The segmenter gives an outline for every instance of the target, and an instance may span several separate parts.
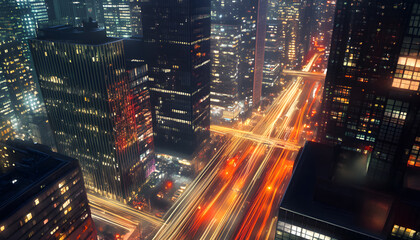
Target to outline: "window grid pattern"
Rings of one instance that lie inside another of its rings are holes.
[[[420,91],[420,4],[415,3],[413,7],[408,30],[404,38],[397,67],[392,84],[392,87],[409,90],[416,91]]]
[[[282,221],[278,221],[277,226],[277,234],[276,239],[289,240],[295,239],[322,240],[336,240],[336,239],[317,232],[294,225],[286,223]]]
[[[393,229],[391,233],[391,236],[397,238],[395,239],[410,240],[420,240],[420,232],[414,230],[409,228],[403,227],[398,225],[394,225]]]
[[[408,161],[408,165],[411,166],[420,167],[420,137],[416,137],[415,142],[412,147],[410,153]]]

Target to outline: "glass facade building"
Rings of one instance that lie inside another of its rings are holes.
[[[156,0],[154,1],[146,1],[138,3],[142,11],[143,38],[146,54],[145,60],[149,67],[149,83],[153,110],[154,132],[156,145],[164,148],[191,153],[205,139],[209,137],[210,113],[210,1],[206,0]]]
[[[16,135],[14,131],[17,128],[12,126],[15,125],[13,124],[17,125],[17,119],[15,114],[14,113],[11,102],[9,92],[7,86],[7,81],[2,75],[2,70],[0,70],[0,139],[2,140],[13,139]]]
[[[280,52],[282,68],[285,69],[297,69],[301,66],[303,58],[303,48],[300,40],[301,28],[301,15],[302,1],[285,0],[287,1],[282,1],[279,5],[279,19],[281,24],[279,30],[280,34]]]
[[[98,29],[94,22],[85,23],[84,28],[74,28],[70,26],[60,26],[43,29],[37,39],[31,39],[30,44],[40,85],[57,146],[58,152],[79,159],[81,164],[87,188],[107,197],[122,200],[128,200],[132,192],[140,186],[144,181],[153,166],[153,142],[149,95],[147,88],[147,70],[145,66],[133,68],[127,65],[125,56],[123,40],[116,38],[106,38],[104,29]]]
[[[19,138],[26,139],[31,138],[37,142],[42,142],[40,134],[40,128],[37,127],[38,123],[47,126],[46,118],[42,124],[43,110],[40,100],[40,96],[30,68],[30,64],[23,54],[23,47],[18,41],[9,40],[0,43],[0,63],[1,75],[6,81],[6,86],[8,89],[11,106],[14,112],[14,115],[19,116],[18,120],[14,124],[15,131],[19,136]],[[48,137],[45,135],[44,140]]]
[[[81,0],[77,1],[69,0],[45,0],[47,7],[48,16],[49,20],[49,25],[70,24],[76,26],[81,26],[83,21],[87,21],[89,17],[97,20],[103,23],[103,19],[100,18],[100,15],[104,15],[101,10],[102,6],[99,2],[99,0]]]
[[[132,37],[132,32],[131,21],[130,4],[129,0],[102,0],[103,15],[104,23],[105,28],[107,33],[107,36],[112,37]]]
[[[275,240],[296,240],[300,239],[321,240],[351,240],[356,239],[361,240],[386,239],[390,240],[403,239],[412,240],[420,238],[420,225],[418,218],[420,214],[419,199],[420,187],[414,185],[410,186],[406,184],[399,185],[395,190],[380,190],[370,187],[366,181],[367,174],[366,169],[371,155],[347,150],[341,147],[335,147],[313,142],[307,142],[296,160],[292,176],[280,204]],[[413,176],[405,175],[406,182],[419,182],[418,170]]]
[[[264,72],[262,84],[264,90],[268,90],[278,84],[280,80],[281,65],[280,50],[280,19],[279,6],[280,2],[273,0],[268,1],[267,11],[266,34],[265,44],[264,65]]]
[[[16,137],[23,139],[31,139],[51,146],[51,137],[44,109],[34,75],[27,40],[35,35],[36,27],[47,22],[46,10],[45,3],[41,1],[19,1],[5,0],[0,2],[1,6],[0,11],[0,65],[1,77],[5,82],[9,92],[9,100],[11,104],[14,116],[20,116],[17,118],[7,120],[13,122],[14,130]]]
[[[241,109],[240,105],[239,80],[239,67],[240,57],[241,31],[240,10],[242,6],[240,1],[220,1],[214,0],[212,3],[211,30],[211,113],[212,121],[222,120],[232,121],[239,116]]]
[[[239,80],[240,98],[244,103],[244,111],[248,112],[252,108],[253,104],[253,92],[255,72],[255,56],[257,28],[258,6],[258,0],[253,0],[251,1],[244,1],[240,10],[241,24],[240,60],[239,65]]]
[[[78,161],[53,152],[43,145],[38,145],[25,142],[0,142],[0,177],[1,181],[0,194],[0,239],[83,239],[92,240],[96,239],[96,230],[91,215],[81,170]]]
[[[384,185],[394,185],[400,181],[407,165],[415,167],[418,155],[419,124],[420,118],[418,69],[420,58],[419,4],[414,1],[361,1],[339,0],[337,6],[328,69],[324,92],[320,138],[323,142],[341,145],[354,151],[373,153],[368,168],[369,177],[373,184]]]

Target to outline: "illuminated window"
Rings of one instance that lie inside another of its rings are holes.
[[[33,214],[29,213],[25,216],[24,222],[25,220],[25,224],[26,223],[30,220],[32,219],[32,215]]]
[[[36,204],[34,205],[38,205],[39,203],[39,199],[35,199],[34,203]]]
[[[409,158],[407,164],[411,166],[420,167],[420,137],[418,137],[417,136],[416,141],[413,145],[410,152]]]
[[[397,237],[401,239],[419,239],[420,237],[420,232],[418,232],[414,230],[400,226],[396,225],[395,224],[391,233],[391,236]]]
[[[278,221],[277,226],[277,234],[279,235],[283,235],[284,233],[293,235],[299,237],[299,239],[318,240],[337,240],[335,239],[317,232],[312,231],[298,226],[293,225],[280,221]],[[295,239],[295,237],[290,237],[290,239]]]

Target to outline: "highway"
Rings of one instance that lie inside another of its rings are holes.
[[[139,211],[117,201],[102,198],[89,193],[87,194],[91,211],[92,217],[95,220],[99,220],[115,226],[126,230],[131,233],[138,227],[145,227],[145,226],[157,229],[160,228],[163,223],[163,220],[148,214]]]
[[[296,151],[300,149],[300,146],[294,143],[292,143],[286,140],[278,139],[254,134],[251,132],[244,131],[217,125],[212,125],[211,127],[211,131],[216,133],[223,134],[228,134],[238,136],[236,137],[246,138],[255,142],[258,142],[270,145],[274,147],[278,147]]]
[[[264,113],[262,118],[250,132],[231,131],[231,138],[213,158],[165,217],[166,220],[153,239],[265,239],[272,235],[279,202],[290,177],[298,146],[303,143],[301,138],[309,115],[320,93],[321,85],[317,80],[307,82],[301,77],[296,77]],[[302,70],[308,72],[311,68],[312,64],[317,60],[320,54],[316,54]]]

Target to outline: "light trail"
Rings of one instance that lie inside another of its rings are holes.
[[[159,227],[163,224],[163,220],[148,214],[139,211],[126,205],[119,202],[108,199],[106,199],[87,193],[89,203],[92,213],[99,214],[103,217],[116,217],[125,222],[126,223],[139,225],[140,224],[146,222]]]
[[[313,91],[318,92],[315,82],[311,84],[304,84],[303,77],[299,77],[294,81],[292,81],[282,93],[264,113],[262,118],[250,132],[244,132],[218,128],[222,132],[230,131],[232,136],[189,187],[169,213],[165,222],[153,238],[163,240],[180,239],[264,239],[271,230],[272,220],[276,214],[279,202],[286,186],[285,182],[289,180],[293,165],[292,157],[298,148],[300,136],[302,136],[304,123],[313,105]],[[309,71],[312,65],[320,55],[315,54],[303,71]]]
[[[270,145],[274,147],[278,147],[287,149],[295,151],[299,150],[301,146],[289,142],[289,141],[285,140],[272,138],[254,134],[251,132],[239,130],[234,129],[226,127],[213,125],[212,127],[211,125],[211,131],[222,134],[230,134],[240,138],[244,138],[252,141]]]

